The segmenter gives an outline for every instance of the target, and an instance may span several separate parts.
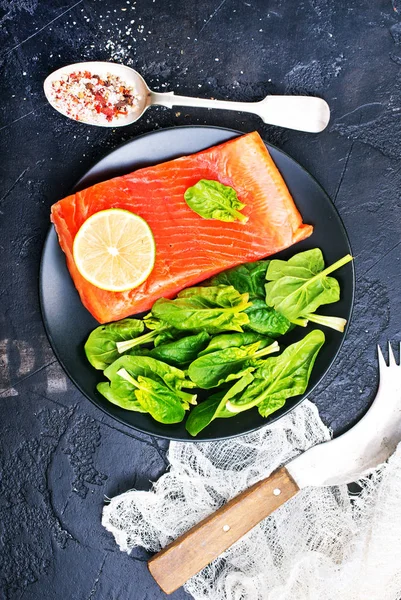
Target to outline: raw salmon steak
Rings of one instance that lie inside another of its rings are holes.
[[[136,171],[95,185],[65,198],[52,206],[51,219],[55,226],[61,247],[66,255],[68,268],[84,305],[100,323],[114,321],[149,309],[159,297],[173,297],[182,289],[202,281],[228,268],[271,255],[309,236],[313,230],[312,226],[304,224],[284,181],[258,133],[253,132],[200,152]],[[110,292],[99,289],[84,279],[77,270],[73,257],[73,245],[74,237],[85,220],[94,213],[114,207],[122,208],[134,212],[147,221],[153,233],[156,246],[156,259],[154,268],[147,280],[136,288],[125,292]],[[242,213],[250,218],[246,223],[204,219],[189,208],[184,199],[184,192],[201,179],[216,180],[235,189],[240,201],[246,205]]]

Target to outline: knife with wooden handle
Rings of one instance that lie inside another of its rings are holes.
[[[149,570],[161,588],[168,594],[179,588],[190,578],[215,559],[256,525],[292,497],[301,489],[308,486],[340,485],[356,481],[387,460],[401,440],[401,367],[396,365],[393,353],[389,345],[389,366],[387,367],[379,347],[379,362],[380,382],[376,397],[368,412],[355,426],[340,437],[313,447],[273,473],[267,478],[253,485],[155,555],[148,563]]]

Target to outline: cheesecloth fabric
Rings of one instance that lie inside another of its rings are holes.
[[[401,600],[401,449],[400,445],[387,464],[380,466],[369,478],[359,482],[362,488],[360,495],[351,497],[346,486],[304,489],[188,582],[184,589],[197,600],[348,600]],[[330,432],[320,420],[316,407],[307,400],[299,406],[275,424],[248,435],[222,442],[194,443],[171,442],[168,455],[171,469],[154,484],[152,491],[129,491],[112,499],[103,512],[103,526],[113,534],[121,550],[129,553],[137,545],[156,552],[234,496],[311,446],[330,438]]]

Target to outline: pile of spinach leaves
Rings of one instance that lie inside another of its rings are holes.
[[[98,384],[97,390],[112,403],[124,409],[148,414],[163,424],[180,423],[189,412],[185,428],[194,437],[216,418],[228,418],[256,406],[262,417],[267,417],[285,404],[286,399],[305,392],[316,357],[325,340],[324,332],[317,329],[310,332],[302,339],[284,348],[280,355],[277,339],[295,327],[313,322],[344,331],[345,319],[315,314],[321,305],[337,302],[340,297],[340,286],[335,278],[328,276],[353,258],[349,254],[326,269],[321,251],[317,248],[295,255],[287,261],[273,259],[244,264],[225,271],[200,285],[182,290],[174,300],[162,298],[156,301],[149,313],[142,319],[130,318],[97,327],[89,336],[85,346],[86,356],[93,367],[103,371],[107,380]],[[196,388],[213,391],[208,399],[197,404]]]

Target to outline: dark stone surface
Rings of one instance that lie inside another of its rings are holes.
[[[67,194],[75,181],[99,158],[125,140],[160,127],[191,124],[221,125],[247,131],[257,129],[265,139],[277,144],[313,173],[332,197],[348,229],[355,257],[357,275],[356,304],[348,337],[335,364],[313,396],[326,423],[338,434],[362,416],[374,395],[377,379],[375,344],[401,338],[400,292],[401,224],[400,170],[401,146],[401,6],[397,0],[338,2],[334,0],[308,0],[299,3],[276,0],[222,0],[198,2],[179,0],[81,0],[77,2],[33,0],[5,0],[0,3],[1,92],[0,113],[1,232],[0,349],[0,598],[5,600],[70,598],[76,600],[153,600],[165,598],[146,570],[146,553],[139,550],[131,557],[121,553],[99,522],[104,499],[134,487],[145,489],[166,469],[166,443],[130,431],[94,408],[69,382],[56,361],[45,336],[38,303],[38,268],[52,203]],[[127,128],[110,130],[84,126],[61,117],[46,103],[41,86],[48,73],[67,63],[92,59],[113,60],[136,66],[154,90],[241,100],[257,100],[269,93],[306,93],[324,96],[332,108],[332,122],[324,133],[311,135],[268,127],[251,115],[203,110],[152,108],[141,121]],[[187,598],[181,589],[172,598]]]

